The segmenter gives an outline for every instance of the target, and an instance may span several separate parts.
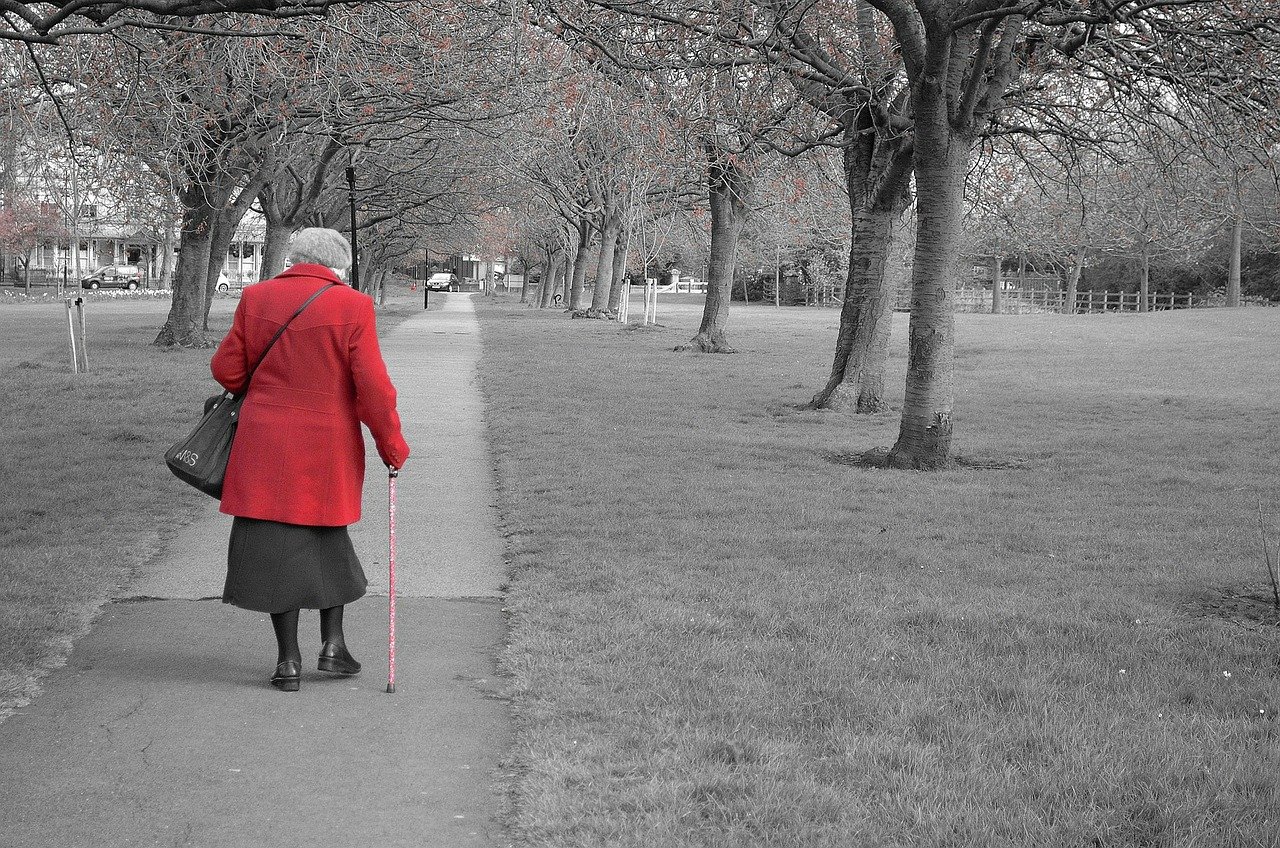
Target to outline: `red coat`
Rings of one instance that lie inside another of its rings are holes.
[[[346,526],[359,520],[365,468],[365,451],[360,422],[369,427],[383,463],[400,468],[409,455],[396,408],[396,391],[389,378],[378,344],[372,299],[342,284],[327,290],[288,326],[253,376],[242,410],[225,477],[221,513],[312,526]],[[271,280],[245,287],[230,330],[211,360],[213,377],[233,394],[243,390],[249,370],[276,331],[310,295],[329,282],[340,282],[330,269],[314,264],[298,264]]]

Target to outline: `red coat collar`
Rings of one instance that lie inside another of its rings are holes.
[[[322,265],[309,263],[299,263],[288,268],[279,274],[276,278],[299,277],[309,277],[335,283],[346,284],[331,268]]]

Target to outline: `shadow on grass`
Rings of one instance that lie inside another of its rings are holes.
[[[1035,467],[1031,460],[1018,457],[993,457],[954,455],[949,458],[945,468],[936,470],[959,470],[964,469],[987,470],[1028,470]],[[861,452],[833,452],[825,454],[825,458],[834,464],[852,467],[886,470],[893,470],[889,464],[890,447],[880,446]]]
[[[1247,628],[1280,628],[1280,613],[1269,585],[1222,587],[1197,593],[1190,598],[1184,608],[1185,613],[1195,617],[1220,619]]]

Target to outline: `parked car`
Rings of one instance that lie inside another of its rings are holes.
[[[454,291],[459,290],[459,280],[455,273],[448,272],[437,272],[430,275],[426,282],[427,289],[439,291],[443,290]]]
[[[135,265],[111,265],[101,267],[81,279],[81,287],[87,289],[96,289],[104,287],[116,287],[134,291],[140,287],[141,275],[141,269]]]
[[[218,280],[215,286],[217,293],[229,293],[233,291],[241,291],[245,285],[241,281],[231,282],[224,272],[220,272]]]

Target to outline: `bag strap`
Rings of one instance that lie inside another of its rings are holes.
[[[240,395],[245,395],[254,374],[271,349],[293,320],[297,318],[308,306],[327,290],[340,284],[336,283],[328,283],[310,296],[275,333],[261,354],[246,378],[245,386]]]

